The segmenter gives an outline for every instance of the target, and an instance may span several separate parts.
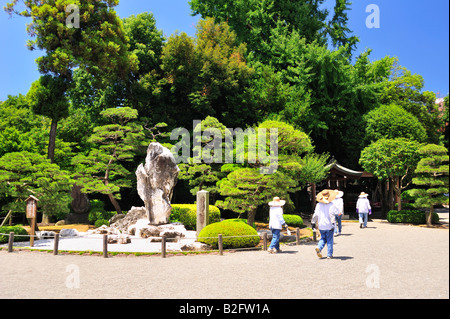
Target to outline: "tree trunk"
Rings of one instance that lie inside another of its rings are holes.
[[[50,223],[50,215],[43,213],[42,218],[42,224],[47,225],[51,224]]]
[[[248,212],[247,221],[248,225],[252,226],[252,228],[255,221],[256,212],[256,208],[250,207],[250,211]]]
[[[426,215],[426,218],[427,226],[430,227],[432,226],[432,222],[434,211],[434,206],[432,206],[431,205],[430,210]]]
[[[56,133],[58,121],[54,119],[52,119],[52,121],[49,136],[48,155],[48,159],[50,159],[51,163],[54,163],[55,146],[56,140]]]
[[[110,201],[116,210],[118,214],[122,214],[122,211],[120,206],[118,202],[114,197],[112,193],[109,193],[108,196],[110,200]],[[104,180],[104,184],[106,187],[109,183],[109,169],[106,169]],[[110,167],[113,161],[112,157],[111,160],[109,162],[107,167]],[[115,155],[115,152],[114,153]]]
[[[389,211],[394,210],[394,189],[393,185],[394,185],[391,179],[389,179],[389,184],[388,203]]]
[[[387,182],[382,182],[381,189],[382,187],[382,194],[381,198],[382,204],[382,214],[383,218],[386,218],[389,211],[388,190],[388,182],[386,181]]]
[[[394,182],[395,200],[398,205],[398,209],[396,210],[400,211],[402,210],[401,195],[401,191],[400,178],[396,176],[395,178],[394,176]]]
[[[122,214],[122,211],[120,206],[118,202],[113,196],[112,194],[108,194],[108,196],[112,204],[116,210],[118,214]]]

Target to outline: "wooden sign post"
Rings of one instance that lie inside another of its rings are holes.
[[[35,229],[37,213],[37,202],[40,200],[35,197],[31,195],[30,195],[28,199],[26,201],[26,218],[30,219],[31,231],[30,242],[30,246],[33,247],[34,245],[34,241]]]

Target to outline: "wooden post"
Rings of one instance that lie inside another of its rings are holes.
[[[221,255],[222,257],[223,253],[223,239],[222,234],[219,234],[218,237],[218,241],[219,255]]]
[[[266,251],[267,251],[267,242],[268,244],[267,237],[267,232],[264,232],[263,235],[263,250]]]
[[[30,241],[30,247],[34,247],[34,242],[35,230],[37,214],[37,202],[40,200],[35,197],[31,195],[30,195],[26,201],[26,217],[30,219],[31,220],[30,224],[31,228]]]
[[[108,236],[109,235],[105,234],[103,236],[103,256],[104,258],[108,258]]]
[[[31,226],[30,243],[30,247],[34,247],[34,238],[35,232],[36,218],[31,218]]]
[[[14,232],[10,232],[9,236],[8,245],[8,252],[11,253],[13,252],[13,248],[14,236]]]
[[[161,252],[162,258],[166,258],[166,235],[163,235],[162,238],[162,242],[161,240],[162,245],[161,248]]]
[[[300,228],[297,227],[296,230],[296,244],[299,245],[300,245]]]
[[[54,243],[54,248],[53,253],[54,255],[58,255],[59,238],[59,233],[57,233],[55,234]]]

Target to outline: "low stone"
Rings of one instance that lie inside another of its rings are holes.
[[[136,235],[142,238],[147,238],[152,237],[159,236],[160,232],[158,228],[155,226],[151,225],[147,225],[147,226],[141,228],[139,234]]]
[[[110,223],[111,227],[117,228],[120,232],[128,231],[128,228],[132,225],[136,224],[138,220],[145,219],[147,220],[147,223],[149,223],[146,210],[145,207],[132,207],[126,215],[122,218],[111,224]]]
[[[66,225],[65,221],[63,220],[58,221],[55,225],[56,226],[62,226]]]
[[[182,246],[180,247],[181,251],[204,251],[211,250],[211,246],[208,245],[203,243],[197,242],[192,242],[194,243],[189,243]]]
[[[56,234],[54,231],[41,231],[39,235],[40,239],[48,239],[55,238]]]
[[[126,215],[124,214],[115,214],[114,217],[113,215],[109,221],[110,226],[111,225],[115,223],[123,218],[125,218]]]
[[[79,232],[75,229],[61,229],[60,233],[59,233],[61,237],[74,237],[79,236]]]
[[[108,236],[108,244],[127,244],[131,243],[131,240],[129,236],[125,235],[111,235],[113,236]]]

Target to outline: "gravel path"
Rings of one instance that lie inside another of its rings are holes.
[[[23,251],[11,253],[0,251],[0,298],[180,298],[223,299],[334,298],[449,298],[449,229],[432,229],[403,225],[393,225],[383,222],[370,222],[368,229],[360,229],[357,223],[343,223],[343,234],[335,239],[334,260],[318,259],[314,252],[315,244],[303,244],[299,246],[282,246],[283,253],[271,254],[261,251],[251,251],[213,255],[172,256],[164,259],[160,257],[113,257],[105,259],[97,256],[53,255],[48,253],[30,252]]]

